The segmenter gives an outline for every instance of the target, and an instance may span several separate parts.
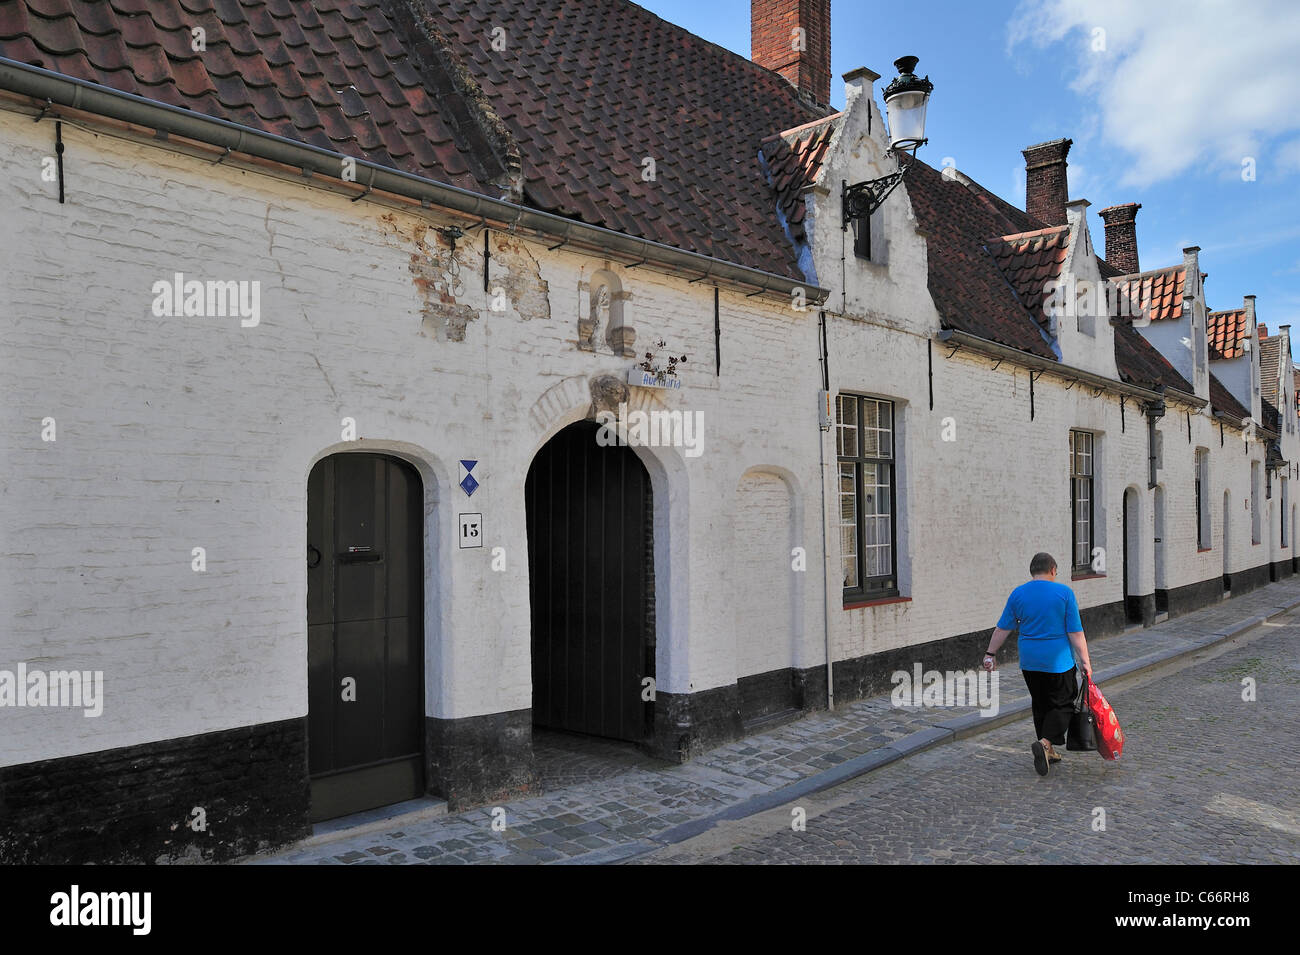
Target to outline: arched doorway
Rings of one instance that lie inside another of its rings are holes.
[[[414,798],[424,793],[423,621],[423,486],[417,471],[401,459],[373,453],[339,453],[317,462],[308,479],[307,561],[308,571],[308,740],[313,822]]]
[[[1123,583],[1125,614],[1128,623],[1142,623],[1141,601],[1139,594],[1139,572],[1140,548],[1138,540],[1139,517],[1137,491],[1129,487],[1123,494],[1123,525],[1122,529],[1123,549]]]
[[[602,428],[592,421],[579,421],[561,430],[535,455],[525,485],[530,588],[533,701],[532,712],[535,726],[642,743],[651,735],[654,706],[644,681],[654,676],[652,499],[649,473],[631,447],[604,446],[597,440]]]

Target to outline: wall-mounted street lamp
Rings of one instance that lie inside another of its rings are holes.
[[[893,62],[900,73],[884,91],[883,98],[888,112],[890,135],[890,152],[910,152],[914,159],[917,148],[927,142],[925,135],[926,112],[933,85],[927,76],[919,79],[913,72],[918,61],[916,56],[904,56]],[[868,219],[902,180],[910,166],[910,161],[898,171],[877,179],[850,185],[845,180],[842,184],[843,229]]]

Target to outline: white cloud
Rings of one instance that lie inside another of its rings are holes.
[[[1300,4],[1292,0],[1142,0],[1022,0],[1008,25],[1008,52],[1024,43],[1060,52],[1077,75],[1070,85],[1099,115],[1101,141],[1132,156],[1124,184],[1142,186],[1173,177],[1190,168],[1211,168],[1219,172],[1241,171],[1243,158],[1255,157],[1260,176],[1269,165],[1286,170],[1300,167],[1300,139],[1277,145],[1300,131]]]
[[[1276,152],[1278,169],[1284,174],[1289,173],[1300,172],[1300,139],[1294,139],[1279,146]]]

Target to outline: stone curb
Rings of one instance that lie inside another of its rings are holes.
[[[708,816],[677,825],[653,836],[624,845],[595,851],[553,864],[584,865],[619,863],[695,837],[725,821],[734,821],[776,808],[796,799],[823,791],[930,748],[1000,727],[1030,711],[1031,701],[1026,699],[1001,707],[997,716],[985,717],[978,713],[965,714],[908,735],[885,746],[857,756],[835,767],[786,786],[742,800]],[[1235,637],[1300,606],[1299,599],[1281,604],[1268,613],[1253,615],[1238,623],[1189,640],[1187,647],[1158,651],[1098,672],[1098,683],[1144,672],[1162,664]]]

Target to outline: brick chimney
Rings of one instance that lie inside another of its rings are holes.
[[[779,73],[800,91],[822,105],[829,105],[831,80],[830,63],[830,0],[751,0],[751,58],[756,64]]]
[[[1072,144],[1071,139],[1060,139],[1028,147],[1022,151],[1026,164],[1026,212],[1049,225],[1063,225],[1067,223],[1065,206],[1068,199],[1067,168],[1066,157]]]
[[[1134,202],[1105,208],[1098,212],[1105,225],[1105,260],[1122,274],[1127,275],[1140,272],[1136,235],[1135,217],[1141,205]]]

